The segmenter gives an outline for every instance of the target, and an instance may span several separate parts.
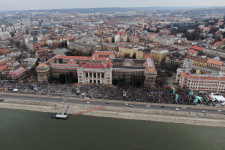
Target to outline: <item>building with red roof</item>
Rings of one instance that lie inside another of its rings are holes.
[[[93,60],[87,63],[83,66],[82,66],[77,69],[78,79],[78,83],[85,84],[112,84],[112,67],[109,62],[110,61],[108,58],[108,62],[104,63],[105,62],[100,62],[97,60]]]
[[[222,74],[220,73],[216,75],[214,74],[194,74],[187,70],[183,69],[178,69],[176,79],[179,84],[181,87],[182,88],[187,88],[193,91],[198,91],[215,92],[219,92],[224,93],[225,91],[225,74]]]
[[[193,49],[189,49],[188,52],[189,54],[193,56],[198,56],[196,55],[200,52]]]
[[[13,80],[14,78],[14,80],[19,78],[23,76],[26,72],[26,69],[22,67],[19,67],[19,68],[13,71],[10,71],[9,74],[10,75]]]
[[[199,51],[203,51],[204,49],[204,47],[196,46],[192,46],[191,49],[198,50]]]

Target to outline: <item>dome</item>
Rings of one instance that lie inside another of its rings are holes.
[[[131,60],[125,60],[122,64],[122,66],[127,67],[129,67],[134,66],[134,62]]]
[[[40,63],[37,67],[39,69],[45,69],[49,67],[48,65],[44,63]]]

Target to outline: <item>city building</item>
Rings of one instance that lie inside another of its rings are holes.
[[[177,72],[177,76],[176,80],[178,81],[181,88],[187,88],[193,91],[197,91],[214,92],[219,92],[224,93],[225,91],[225,75],[221,73],[215,74],[194,74],[187,70],[181,70]]]
[[[47,82],[50,77],[57,79],[62,75],[72,75],[72,77],[76,79],[78,83],[85,84],[119,84],[136,86],[147,87],[151,87],[155,85],[155,79],[157,78],[157,74],[152,57],[148,55],[143,59],[123,59],[115,58],[117,52],[101,51],[95,51],[91,57],[83,56],[66,56],[62,54],[57,55],[49,60],[45,62],[38,65],[36,69],[37,74],[39,82]]]
[[[150,55],[151,55],[153,59],[155,64],[159,65],[164,61],[166,57],[169,53],[169,51],[167,50],[151,50]]]
[[[188,55],[188,56],[185,57],[183,65],[183,68],[190,68],[194,67],[209,69],[217,71],[225,72],[225,63],[222,61],[213,59],[209,59],[205,57],[201,57]]]

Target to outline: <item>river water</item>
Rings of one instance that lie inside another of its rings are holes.
[[[0,150],[225,150],[225,128],[208,127],[204,127],[188,125],[167,123],[161,123],[146,121],[123,120],[121,119],[103,118],[84,116],[78,116],[64,120],[59,120],[50,118],[50,113],[45,113],[35,112],[16,110],[0,109]]]

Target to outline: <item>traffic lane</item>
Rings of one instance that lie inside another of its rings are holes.
[[[2,98],[7,98],[20,99],[36,101],[45,101],[62,102],[72,103],[81,104],[87,104],[85,103],[89,102],[88,100],[77,100],[73,101],[69,100],[64,100],[61,98],[57,98],[47,97],[49,98],[41,97],[23,96],[24,95],[19,96],[11,95],[5,95],[5,94],[0,97]],[[195,108],[188,109],[190,108],[183,109],[179,107],[165,107],[164,105],[163,109],[161,106],[150,106],[150,108],[146,108],[146,105],[144,104],[134,104],[136,105],[131,104],[136,108],[147,109],[156,109],[172,111],[177,111],[174,109],[179,108],[179,111],[176,112],[182,111],[187,112],[195,112],[202,113],[203,109],[193,109]],[[124,101],[124,103],[114,103],[112,102],[108,104],[106,104],[112,106],[119,107],[128,107],[130,106],[125,106],[125,102],[126,103],[129,105],[130,104],[126,101]],[[223,111],[219,112],[216,110],[205,109],[206,113],[223,114]],[[103,102],[90,101],[90,102],[90,104],[95,105],[107,105]]]
[[[191,112],[204,113],[201,111],[206,111],[205,113],[221,114],[225,113],[223,111],[219,112],[218,110],[220,109],[216,110],[206,109],[188,108],[182,109],[182,107],[168,107],[163,106],[163,108],[160,106],[151,106],[148,108],[147,108],[145,104],[146,109],[157,109],[172,111],[181,112],[179,111],[187,112]],[[132,107],[143,108],[143,106],[141,105],[135,105]],[[178,110],[176,110],[176,108],[180,109]]]
[[[188,108],[184,109],[177,107],[165,107],[164,105],[163,109],[161,106],[150,106],[149,108],[145,107],[147,106],[143,104],[139,104],[133,105],[132,103],[132,107],[130,107],[129,103],[126,103],[129,105],[125,106],[126,102],[122,103],[111,103],[107,104],[104,102],[96,102],[84,100],[78,102],[76,101],[64,100],[64,102],[71,103],[87,104],[88,101],[90,103],[87,105],[103,105],[117,107],[124,107],[124,108],[126,107],[132,108],[147,109],[153,109],[157,110],[174,111],[178,112],[182,111],[185,112],[189,112],[204,113],[201,111],[206,111],[205,113],[222,114],[225,112],[219,112],[216,110],[211,110],[195,109],[190,109]],[[179,111],[176,110],[176,108],[179,108]]]
[[[206,111],[205,113],[221,114],[225,113],[223,111],[219,112],[217,110],[199,109],[188,108],[182,109],[182,107],[165,107],[164,105],[163,108],[160,106],[151,106],[148,108],[145,106],[147,105],[141,104],[133,105],[132,103],[132,107],[136,108],[147,109],[151,109],[162,110],[173,111],[180,112],[180,111],[187,112],[191,112],[204,113],[201,111]],[[114,105],[112,102],[111,105],[117,106],[121,106],[121,104],[124,105],[121,103],[118,104],[120,105]],[[125,106],[125,103],[124,106],[125,107],[129,107],[129,103],[128,106]],[[176,110],[176,108],[180,109],[179,110],[179,111]]]

